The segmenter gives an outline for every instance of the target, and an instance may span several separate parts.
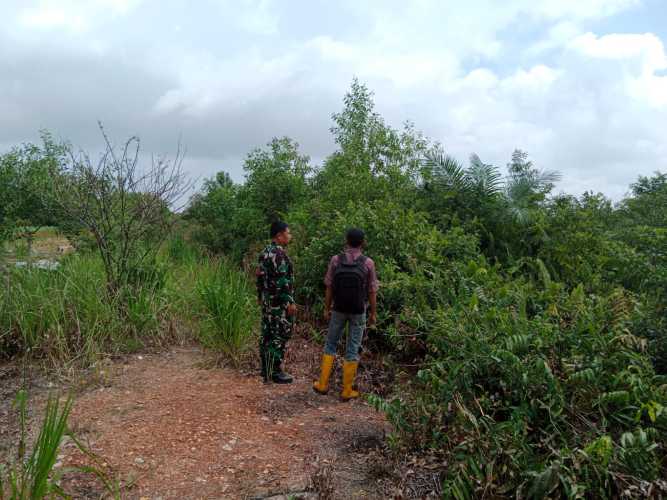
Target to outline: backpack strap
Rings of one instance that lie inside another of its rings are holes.
[[[367,258],[364,254],[361,254],[355,259],[355,263],[359,263],[362,264],[366,262]]]

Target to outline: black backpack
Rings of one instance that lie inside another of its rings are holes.
[[[368,294],[367,271],[365,264],[367,258],[362,254],[352,262],[348,262],[345,254],[338,255],[338,262],[333,272],[332,282],[334,310],[338,312],[353,314],[360,314],[364,312]]]

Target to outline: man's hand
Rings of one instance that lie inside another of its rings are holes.
[[[287,310],[286,311],[288,316],[292,316],[296,315],[297,309],[297,307],[295,303],[291,303],[287,306]]]
[[[330,320],[331,316],[331,311],[329,308],[325,308],[323,314],[324,320],[328,322]]]
[[[371,311],[369,315],[368,324],[368,325],[370,328],[374,328],[376,324],[377,319],[375,311]]]

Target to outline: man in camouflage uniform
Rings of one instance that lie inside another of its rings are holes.
[[[275,222],[271,225],[270,234],[272,241],[259,255],[257,273],[257,284],[258,300],[262,308],[262,327],[260,345],[261,373],[265,381],[271,380],[277,383],[292,383],[292,377],[283,371],[281,366],[284,356],[286,344],[291,336],[296,308],[294,298],[294,281],[292,264],[284,249],[291,239],[291,234],[288,225],[283,222]]]

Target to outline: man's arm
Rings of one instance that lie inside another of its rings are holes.
[[[284,253],[281,252],[276,254],[275,261],[275,271],[277,295],[281,305],[282,306],[287,308],[288,315],[294,315],[296,311],[295,301],[293,297],[293,279],[288,258]]]
[[[373,291],[369,291],[369,326],[373,326],[376,324],[377,316],[376,318],[377,308],[377,291],[371,290]]]
[[[333,300],[333,291],[332,287],[333,281],[333,273],[336,266],[338,257],[334,255],[330,260],[324,280],[324,283],[326,287],[325,298],[325,302],[324,319],[328,321],[330,317],[331,313],[331,309]]]
[[[368,297],[369,301],[369,326],[373,326],[376,324],[377,316],[377,293],[379,286],[379,280],[378,280],[373,260],[369,258],[367,262],[369,286],[369,293]]]
[[[328,321],[331,315],[332,297],[333,295],[331,286],[326,286],[325,298],[325,302],[324,319]]]
[[[256,269],[256,278],[257,300],[260,304],[262,300],[263,291],[264,287],[264,272],[261,263],[261,258]]]

